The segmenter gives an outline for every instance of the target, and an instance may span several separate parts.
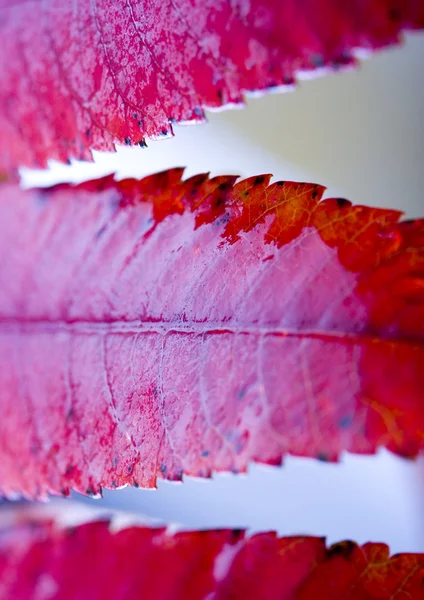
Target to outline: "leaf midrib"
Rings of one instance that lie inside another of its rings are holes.
[[[373,343],[395,345],[405,345],[414,347],[423,348],[424,344],[420,341],[407,339],[401,335],[397,337],[385,335],[380,336],[367,332],[347,332],[340,330],[323,330],[310,328],[300,329],[258,325],[246,326],[237,323],[205,322],[176,323],[175,321],[128,321],[116,319],[112,320],[84,320],[80,319],[70,320],[24,319],[0,319],[0,333],[12,333],[27,334],[48,333],[52,334],[67,333],[76,335],[93,334],[153,334],[164,335],[173,334],[217,335],[224,334],[287,337],[303,339],[319,339],[323,341],[354,344],[365,344]]]

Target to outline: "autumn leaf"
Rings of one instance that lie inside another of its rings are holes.
[[[0,600],[27,598],[114,600],[147,597],[152,600],[238,600],[341,600],[386,600],[405,597],[409,600],[421,600],[424,592],[424,554],[398,554],[390,557],[386,544],[368,543],[360,546],[350,540],[327,547],[323,538],[309,537],[278,537],[272,532],[247,537],[242,530],[217,530],[172,533],[162,528],[152,529],[136,526],[112,532],[107,521],[92,522],[70,528],[42,519],[22,519],[0,528]]]
[[[424,5],[422,0],[349,0],[255,0],[245,1],[219,0],[208,2],[201,0],[95,0],[75,3],[53,0],[32,3],[1,0],[0,5],[0,32],[2,43],[0,58],[0,172],[11,172],[19,166],[45,166],[48,158],[66,162],[69,158],[91,159],[90,149],[113,150],[115,143],[144,145],[146,139],[169,135],[173,122],[204,121],[204,109],[243,102],[244,93],[292,86],[299,71],[336,69],[353,65],[355,49],[373,50],[398,42],[401,31],[424,27]]]
[[[180,168],[142,179],[116,182],[110,177],[72,187],[65,185],[25,192],[5,183],[0,194],[0,378],[2,417],[0,424],[0,489],[5,494],[37,498],[74,489],[91,495],[126,484],[153,487],[157,478],[180,479],[183,473],[206,477],[213,471],[245,471],[250,460],[278,465],[285,453],[334,461],[343,452],[372,453],[381,445],[402,456],[414,457],[424,446],[424,221],[399,222],[399,211],[353,206],[343,198],[320,200],[324,188],[313,184],[282,182],[270,184],[269,174],[235,183],[236,177],[199,175],[182,182]]]

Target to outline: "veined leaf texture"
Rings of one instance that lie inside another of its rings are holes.
[[[93,522],[66,528],[48,521],[21,518],[14,524],[0,528],[0,600],[38,597],[54,599],[126,600],[130,598],[148,597],[153,600],[283,600],[341,600],[387,600],[398,597],[419,600],[423,598],[424,554],[398,554],[390,557],[387,544],[367,543],[361,546],[351,541],[345,541],[327,547],[323,538],[301,536],[279,538],[272,532],[257,534],[248,538],[242,530],[199,531],[171,533],[163,529],[153,529],[137,526],[111,533],[108,522]]]
[[[236,177],[199,175],[183,181],[181,168],[142,179],[116,182],[110,177],[73,187],[66,185],[23,192],[16,185],[3,184],[0,196],[0,388],[2,392],[2,418],[0,422],[0,490],[5,494],[38,498],[75,489],[88,495],[127,484],[152,488],[157,478],[180,479],[183,473],[206,477],[213,471],[245,471],[250,460],[278,465],[286,453],[333,461],[343,452],[372,453],[381,445],[402,456],[414,457],[424,445],[424,221],[401,221],[398,211],[354,206],[342,198],[321,200],[323,188],[313,184],[271,181],[267,174],[236,182]]]
[[[204,121],[204,108],[215,108],[243,101],[244,93],[251,91],[264,91],[294,84],[297,72],[308,70],[331,70],[355,64],[354,49],[370,51],[398,42],[403,31],[424,27],[424,5],[422,0],[147,0],[50,0],[26,2],[11,0],[0,0],[0,32],[2,43],[0,58],[0,172],[12,174],[20,166],[45,166],[48,158],[67,162],[70,158],[91,159],[91,149],[113,150],[115,143],[144,145],[146,139],[169,135],[173,122]]]

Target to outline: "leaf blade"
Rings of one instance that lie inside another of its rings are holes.
[[[93,522],[67,529],[55,523],[24,517],[0,531],[0,597],[31,597],[35,590],[47,588],[53,597],[70,598],[125,598],[147,593],[152,598],[223,598],[309,600],[319,594],[329,599],[344,598],[389,598],[400,592],[418,600],[423,590],[424,554],[398,554],[390,557],[386,544],[368,543],[360,546],[350,540],[326,547],[324,538],[305,537],[277,537],[275,533],[263,533],[248,537],[241,530],[217,530],[170,533],[163,529],[132,527],[111,533],[108,522]]]
[[[157,477],[180,479],[183,473],[208,477],[212,470],[245,471],[250,460],[279,465],[285,453],[336,461],[341,452],[373,453],[381,445],[403,456],[415,456],[424,445],[423,377],[424,301],[422,290],[424,275],[423,221],[399,222],[399,212],[355,206],[341,199],[320,201],[323,189],[311,184],[269,183],[269,176],[259,176],[234,184],[234,178],[198,176],[182,182],[180,169],[142,179],[114,182],[111,177],[74,187],[63,185],[24,193],[14,186],[4,187],[0,200],[3,219],[0,246],[0,379],[5,417],[0,427],[0,487],[5,494],[23,493],[32,498],[71,489],[90,494],[127,484],[153,487]]]
[[[204,121],[204,109],[242,102],[245,91],[265,91],[280,86],[291,86],[300,70],[326,70],[354,65],[353,51],[360,47],[368,51],[398,43],[400,34],[405,30],[424,27],[424,13],[420,0],[401,2],[378,0],[368,4],[357,0],[346,3],[324,0],[317,2],[288,0],[284,2],[252,0],[249,5],[235,5],[227,0],[207,5],[202,2],[165,2],[93,0],[75,8],[65,2],[39,2],[29,12],[24,4],[3,0],[0,27],[4,47],[0,60],[0,171],[11,172],[21,166],[45,166],[48,158],[65,162],[72,158],[91,160],[91,149],[114,150],[114,142],[145,145],[145,139],[170,134],[173,122]]]

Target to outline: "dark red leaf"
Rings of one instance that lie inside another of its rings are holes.
[[[90,160],[90,149],[113,150],[113,142],[144,145],[146,139],[171,133],[173,122],[204,121],[204,108],[242,102],[244,92],[292,85],[300,70],[333,69],[354,64],[353,49],[372,50],[398,42],[402,30],[424,27],[424,3],[420,0],[254,0],[247,1],[219,0],[93,0],[75,3],[64,0],[47,0],[31,3],[14,0],[0,0],[0,34],[2,42],[0,57],[0,171],[11,171],[19,166],[44,166],[48,158],[65,161],[72,157]]]
[[[96,600],[146,598],[153,600],[325,600],[387,600],[397,598],[420,600],[424,597],[424,554],[399,554],[389,557],[389,549],[385,544],[369,543],[359,546],[349,540],[326,548],[324,538],[294,537],[279,538],[273,533],[261,533],[248,538],[241,530],[225,530],[170,533],[163,529],[133,527],[112,533],[107,522],[92,522],[72,528],[62,528],[54,523],[40,520],[25,521],[0,529],[0,600],[44,598],[51,600]]]
[[[180,168],[143,179],[114,182],[111,177],[71,187],[66,185],[26,192],[5,183],[0,196],[0,382],[2,417],[0,424],[0,488],[5,494],[22,493],[31,498],[73,489],[89,494],[127,484],[154,486],[157,478],[180,479],[183,473],[208,477],[212,470],[244,471],[251,460],[278,465],[285,453],[335,461],[341,452],[372,453],[381,445],[403,456],[415,456],[424,446],[424,221],[400,222],[398,211],[353,206],[343,198],[320,201],[323,189],[317,185],[279,182],[269,185],[270,175],[256,176],[234,185],[234,177],[198,175],[182,183]]]

